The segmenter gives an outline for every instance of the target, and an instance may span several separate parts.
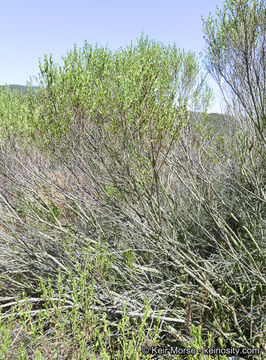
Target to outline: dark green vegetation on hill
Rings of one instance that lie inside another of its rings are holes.
[[[210,19],[205,21],[205,32],[209,46],[206,62],[210,72],[225,79],[232,75],[230,100],[232,113],[224,118],[206,114],[211,95],[194,54],[178,50],[175,46],[165,46],[142,36],[136,44],[115,52],[85,45],[68,53],[62,66],[55,64],[50,56],[40,64],[40,91],[28,90],[25,94],[5,88],[0,90],[0,359],[144,359],[161,358],[156,355],[141,353],[142,346],[176,346],[187,349],[220,348],[253,348],[260,353],[249,355],[250,359],[262,359],[265,348],[264,328],[265,202],[265,110],[262,97],[253,102],[254,95],[265,92],[263,61],[261,27],[265,22],[262,1],[225,1],[228,6],[215,23]],[[226,355],[215,356],[166,354],[162,359],[227,359]],[[235,36],[235,26],[240,26],[242,18],[245,23],[242,36]],[[237,63],[225,66],[229,51]],[[253,27],[254,38],[245,37],[245,31]],[[237,88],[242,83],[242,93]]]
[[[15,91],[19,91],[25,94],[26,93],[28,88],[27,87],[27,86],[15,84],[12,84],[8,85],[0,85],[0,88],[4,88],[8,87],[10,90]],[[33,86],[34,91],[35,90],[39,90],[39,86]]]

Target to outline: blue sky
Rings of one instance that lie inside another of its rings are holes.
[[[140,36],[142,32],[150,38],[167,44],[175,42],[177,46],[186,50],[192,50],[198,53],[204,50],[201,15],[207,17],[210,12],[214,15],[217,4],[220,8],[223,0],[77,0],[73,1],[67,0],[0,0],[0,31],[1,45],[0,68],[0,84],[25,84],[33,76],[38,75],[38,68],[39,58],[51,53],[56,61],[60,62],[61,56],[65,55],[68,50],[72,49],[74,43],[81,48],[85,39],[91,44],[106,45],[113,50],[135,41]],[[211,110],[220,112],[218,98]],[[218,96],[218,90],[213,81],[209,84],[214,87],[214,91]]]

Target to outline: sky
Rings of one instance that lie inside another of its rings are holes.
[[[201,16],[207,17],[210,13],[215,14],[216,6],[222,7],[223,0],[75,0],[0,0],[0,35],[1,45],[0,68],[0,85],[11,84],[18,84],[25,85],[30,78],[38,75],[39,58],[43,59],[44,54],[52,54],[55,61],[60,62],[62,57],[76,44],[79,48],[83,46],[85,40],[92,45],[107,46],[112,50],[124,47],[132,41],[135,42],[142,32],[150,39],[161,42],[166,45],[175,43],[179,48],[183,48],[187,51],[191,50],[197,53],[204,52],[205,46],[203,37]],[[219,89],[210,77],[209,82],[217,98],[209,111],[220,112]]]

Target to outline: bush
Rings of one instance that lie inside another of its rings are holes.
[[[50,57],[40,67],[40,78],[43,87],[39,93],[29,93],[23,100],[38,112],[38,118],[30,117],[30,133],[24,128],[23,136],[17,137],[8,129],[1,140],[0,157],[1,230],[0,235],[1,301],[3,313],[2,328],[8,330],[1,351],[17,353],[22,358],[30,357],[41,358],[48,355],[82,359],[91,356],[106,358],[153,358],[140,353],[142,345],[190,347],[218,346],[223,347],[263,347],[263,235],[264,229],[263,170],[260,158],[251,157],[240,135],[225,138],[223,143],[231,145],[223,148],[219,139],[210,128],[205,113],[188,112],[190,100],[207,107],[210,93],[204,83],[194,55],[150,41],[142,36],[135,46],[112,53],[107,49],[92,49],[87,43],[80,52],[76,48],[66,56],[63,67],[56,66]]]

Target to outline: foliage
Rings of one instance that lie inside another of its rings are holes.
[[[266,19],[265,2],[262,0],[225,0],[223,10],[218,9],[216,19],[210,15],[208,19],[204,21],[204,26],[205,38],[208,47],[206,59],[206,64],[209,71],[218,83],[223,87],[223,92],[227,88],[233,97],[225,96],[228,101],[236,99],[238,100],[236,112],[240,113],[240,119],[245,122],[248,129],[254,133],[265,143],[265,64],[265,27]],[[253,125],[253,129],[249,126],[248,121]]]
[[[262,158],[249,149],[239,128],[231,133],[209,126],[220,121],[203,112],[188,112],[193,101],[206,109],[210,96],[194,54],[177,50],[175,46],[166,47],[142,36],[136,43],[113,53],[105,48],[93,48],[87,44],[68,53],[62,66],[54,64],[52,57],[46,57],[40,67],[40,90],[36,92],[30,90],[23,96],[5,89],[1,92],[0,193],[0,306],[2,317],[0,325],[1,349],[4,356],[26,358],[64,357],[70,359],[102,358],[147,359],[153,356],[140,353],[143,346],[176,346],[180,348],[228,347],[264,349],[264,310],[263,287],[266,281],[263,275],[265,226],[264,172]],[[259,135],[253,147],[258,150],[260,141]]]

